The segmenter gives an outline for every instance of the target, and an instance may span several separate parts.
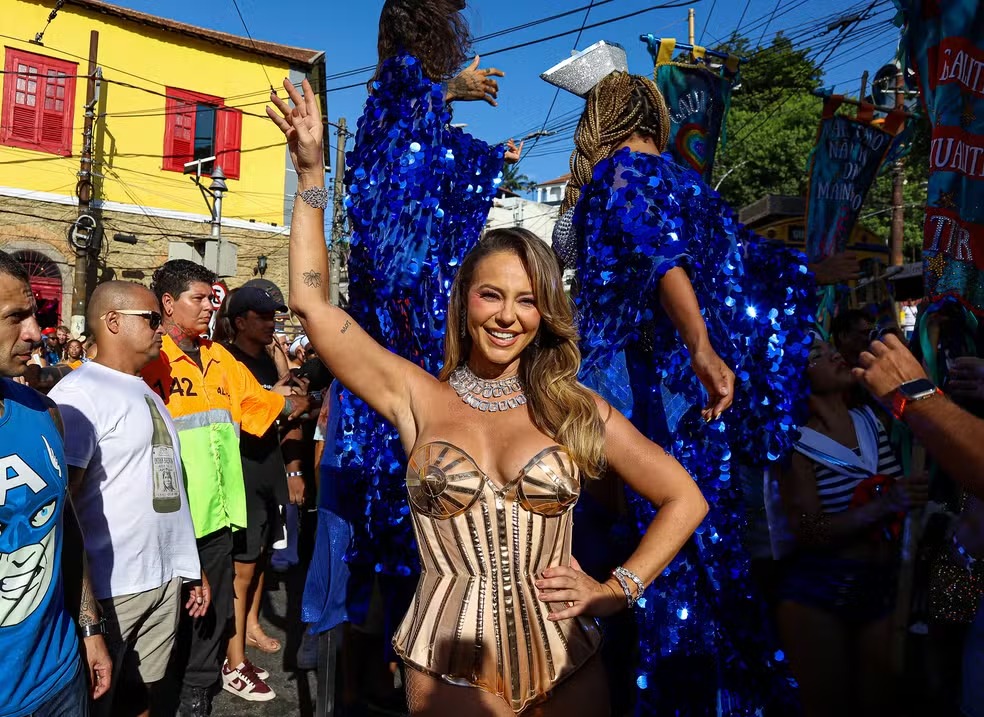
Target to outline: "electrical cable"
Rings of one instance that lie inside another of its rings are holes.
[[[655,10],[682,7],[694,4],[694,0],[679,0],[676,2],[654,5],[629,13],[577,29],[573,29],[536,39],[493,50],[480,53],[484,58],[520,49],[588,30],[607,25]],[[332,88],[327,88],[326,92],[331,93],[364,86],[364,82],[359,82]]]
[[[717,0],[713,0],[711,8],[707,15],[704,25],[699,38],[698,39],[698,44],[702,43],[705,34],[707,30],[708,25],[715,8]],[[746,7],[747,10],[747,4]]]
[[[241,11],[237,0],[232,0],[233,5],[245,31],[248,39],[255,50],[259,51],[247,25],[244,17]],[[274,87],[264,64],[260,64],[269,85],[271,91],[274,91]]]
[[[559,96],[560,88],[557,86],[543,122],[540,129],[537,133],[530,150],[532,152],[543,135],[545,129]],[[593,0],[587,7],[579,30],[573,44],[572,51],[575,51],[581,38],[592,8],[594,4]],[[516,169],[522,161],[522,156],[515,165]]]

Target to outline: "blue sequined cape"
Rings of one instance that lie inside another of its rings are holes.
[[[450,125],[451,113],[441,86],[425,77],[418,59],[404,53],[385,61],[359,120],[354,149],[346,157],[347,208],[352,236],[349,266],[349,312],[370,335],[385,346],[436,375],[442,363],[444,327],[451,282],[464,255],[477,243],[502,174],[504,146],[491,146]],[[345,389],[340,396],[340,422],[333,436],[326,436],[326,452],[334,447],[338,460],[323,471],[322,480],[332,482],[332,491],[322,491],[321,510],[333,514],[320,521],[318,560],[340,559],[341,548],[327,536],[339,515],[353,531],[343,558],[353,570],[351,580],[371,578],[373,573],[408,576],[419,571],[404,482],[405,456],[394,428]],[[323,631],[348,618],[358,622],[366,607],[364,598],[349,604],[348,614],[326,609],[329,586],[315,576],[345,573],[327,566],[310,574],[304,597],[303,618]],[[368,595],[364,585],[348,585],[348,595]]]
[[[627,369],[632,421],[640,431],[672,453],[697,481],[711,508],[688,546],[646,593],[640,615],[641,663],[638,677],[640,714],[702,714],[719,700],[722,715],[753,714],[779,691],[776,645],[768,639],[764,607],[749,578],[749,559],[742,540],[746,512],[737,470],[759,470],[788,453],[798,407],[792,404],[806,395],[804,379],[815,283],[801,254],[772,244],[740,226],[728,205],[693,172],[674,164],[669,157],[631,152],[625,149],[596,165],[591,183],[584,187],[573,217],[580,288],[577,300],[581,323],[584,383],[600,388],[623,385]],[[660,305],[657,284],[674,266],[686,269],[703,313],[713,347],[736,374],[735,404],[721,419],[705,425],[699,415],[707,399],[679,335]],[[653,694],[673,662],[684,666],[688,681],[703,693],[695,696],[679,682]],[[638,531],[643,531],[654,516],[652,505],[630,491],[629,501]],[[624,405],[624,391],[612,400]]]

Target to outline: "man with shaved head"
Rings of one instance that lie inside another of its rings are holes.
[[[116,676],[114,691],[94,704],[95,715],[148,716],[173,648],[185,583],[189,591],[184,606],[194,618],[206,614],[211,599],[201,571],[183,478],[177,433],[162,399],[141,380],[140,371],[161,354],[163,327],[158,301],[152,291],[136,283],[116,281],[99,284],[89,301],[87,321],[101,350],[94,360],[82,365],[57,384],[48,396],[58,404],[65,422],[65,452],[69,470],[69,484],[83,530],[95,597],[100,601],[107,624],[107,638]]]

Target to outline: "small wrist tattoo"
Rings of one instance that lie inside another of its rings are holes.
[[[340,330],[340,333],[344,334],[345,333],[351,328],[352,324],[351,320],[346,320]]]

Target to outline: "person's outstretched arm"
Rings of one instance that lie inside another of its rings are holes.
[[[984,421],[964,410],[942,395],[907,404],[902,417],[916,438],[939,463],[947,473],[977,497],[984,497]],[[922,366],[896,336],[887,334],[882,340],[873,342],[867,351],[862,353],[859,359],[861,367],[853,370],[856,376],[873,396],[891,410],[894,392],[904,382],[928,377]]]
[[[294,202],[289,245],[289,304],[324,363],[340,382],[396,426],[405,437],[413,438],[405,429],[412,429],[411,400],[414,387],[425,381],[437,381],[417,366],[380,346],[344,311],[329,303],[327,293],[329,270],[324,228],[324,208],[315,206],[319,197],[302,198],[303,193],[324,189],[323,130],[321,113],[310,84],[304,79],[302,94],[286,79],[284,84],[293,107],[271,92],[271,100],[278,110],[267,107],[267,113],[286,136],[291,157],[298,175],[298,190]]]

